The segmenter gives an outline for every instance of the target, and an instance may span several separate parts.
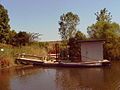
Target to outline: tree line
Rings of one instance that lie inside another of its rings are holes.
[[[119,60],[120,58],[120,25],[117,23],[112,21],[112,16],[110,12],[105,8],[95,13],[96,18],[96,22],[93,24],[87,27],[87,30],[88,36],[87,36],[80,31],[76,28],[80,21],[80,19],[78,15],[71,12],[69,12],[60,16],[59,27],[60,25],[59,32],[59,33],[61,36],[62,41],[67,42],[63,44],[66,45],[72,45],[77,48],[72,49],[71,48],[69,53],[73,53],[74,55],[74,51],[81,51],[79,50],[78,49],[79,45],[75,42],[78,40],[95,39],[103,39],[105,40],[104,49],[104,57],[105,59],[114,60]],[[77,53],[78,55],[80,54],[78,53]]]
[[[0,4],[0,43],[9,44],[15,46],[24,46],[32,42],[40,36],[42,34],[36,33],[28,33],[24,31],[22,31],[16,32],[15,30],[11,30],[11,28],[9,24],[10,18],[9,20],[8,12],[4,7],[4,6]]]
[[[112,16],[110,12],[105,8],[104,8],[99,11],[95,13],[96,18],[96,22],[87,27],[87,30],[88,36],[87,36],[81,32],[83,30],[79,30],[77,29],[77,25],[79,25],[80,21],[80,19],[78,15],[71,12],[69,12],[60,16],[59,26],[59,33],[61,36],[61,40],[62,38],[63,43],[62,47],[64,52],[68,53],[67,50],[65,50],[68,44],[72,44],[77,45],[75,41],[79,40],[94,39],[102,39],[106,40],[106,43],[104,45],[104,58],[114,60],[112,59],[119,60],[120,58],[120,25],[112,20]],[[10,18],[9,20],[8,12],[4,7],[4,6],[0,4],[0,43],[9,44],[15,46],[23,46],[35,41],[35,39],[39,37],[41,35],[38,33],[29,33],[24,31],[16,32],[15,30],[11,30],[10,23],[9,25]],[[77,48],[79,46],[75,46],[77,50]]]

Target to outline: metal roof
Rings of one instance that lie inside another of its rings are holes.
[[[94,39],[90,40],[79,40],[78,42],[82,43],[89,42],[105,42],[105,40],[101,39]]]

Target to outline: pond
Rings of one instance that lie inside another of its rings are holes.
[[[88,68],[49,68],[35,67],[17,68],[4,69],[0,70],[0,90],[120,90],[120,61],[114,61],[110,67],[106,67]]]

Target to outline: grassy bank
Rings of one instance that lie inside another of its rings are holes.
[[[39,45],[35,44],[34,45],[30,45],[18,47],[14,47],[10,45],[2,44],[0,42],[0,68],[9,67],[17,65],[15,63],[16,54],[26,53],[27,54],[31,54],[39,56],[42,56],[47,55],[47,52],[45,48],[40,48]]]

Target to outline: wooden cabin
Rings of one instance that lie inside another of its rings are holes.
[[[96,61],[103,60],[103,45],[105,41],[106,40],[78,40],[76,41],[75,41],[70,44],[69,45],[69,59],[73,62],[77,62],[92,61]]]

